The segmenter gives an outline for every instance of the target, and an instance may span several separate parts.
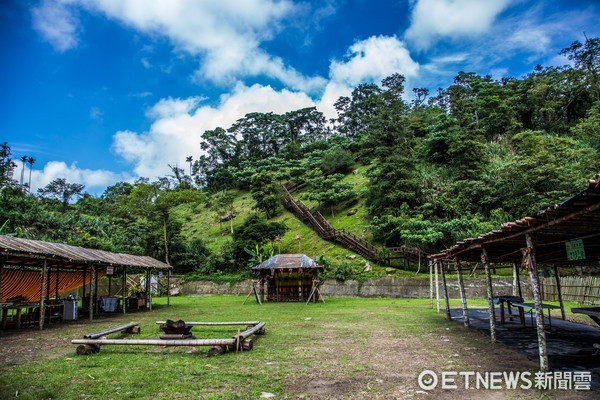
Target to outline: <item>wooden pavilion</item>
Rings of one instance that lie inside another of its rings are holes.
[[[312,259],[304,254],[280,254],[274,256],[252,268],[259,273],[258,283],[261,299],[262,301],[266,292],[268,301],[307,301],[311,299],[317,302],[319,294],[318,289],[319,279],[319,272],[324,269]]]
[[[493,293],[490,268],[509,267],[513,269],[519,292],[517,297],[521,297],[518,268],[527,269],[533,290],[534,303],[530,304],[516,303],[517,307],[529,307],[536,316],[540,370],[547,371],[548,361],[546,345],[546,334],[543,311],[551,306],[543,303],[537,270],[542,266],[548,266],[554,269],[562,318],[566,319],[560,285],[560,266],[600,265],[600,177],[590,181],[587,188],[569,199],[519,220],[505,223],[498,229],[460,242],[438,254],[430,256],[436,272],[440,270],[446,303],[446,317],[450,321],[450,311],[446,283],[445,270],[451,266],[457,274],[462,304],[464,324],[469,327],[468,310],[462,275],[462,271],[469,268],[466,264],[482,263],[486,275],[491,341],[496,342],[496,331],[493,299],[499,296]],[[595,309],[586,309],[586,313],[600,312],[600,308]]]
[[[17,316],[16,324],[20,327],[21,317],[27,316],[30,323],[39,324],[39,328],[43,329],[44,323],[63,315],[65,302],[59,299],[59,294],[65,293],[79,287],[83,287],[83,297],[86,298],[86,286],[90,289],[86,306],[90,321],[98,310],[98,280],[105,275],[109,275],[109,297],[113,271],[121,270],[123,293],[123,301],[122,312],[126,312],[126,285],[127,271],[131,269],[146,270],[146,282],[150,282],[150,275],[153,270],[166,271],[169,277],[171,266],[150,257],[116,253],[61,244],[0,235],[0,314],[1,328],[6,327],[9,309]],[[146,295],[150,306],[150,285],[146,284]]]

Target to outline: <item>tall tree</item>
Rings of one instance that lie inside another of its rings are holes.
[[[67,209],[70,201],[74,198],[82,196],[85,185],[74,183],[69,183],[63,178],[57,178],[49,183],[43,188],[38,189],[38,194],[43,197],[54,199],[58,200],[62,205],[63,212]]]
[[[32,167],[34,164],[36,160],[32,157],[28,157],[28,159],[27,161],[29,165],[29,173],[28,188],[28,192],[32,191],[31,190],[31,183]]]
[[[26,167],[26,163],[29,157],[25,155],[24,155],[20,157],[20,159],[22,163],[22,168],[21,172],[20,185],[23,186],[24,180],[24,174]]]

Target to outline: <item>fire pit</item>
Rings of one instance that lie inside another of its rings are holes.
[[[164,337],[167,338],[184,338],[191,337],[191,330],[194,325],[187,324],[182,320],[175,321],[167,320],[165,325],[160,325],[160,329],[167,335],[173,335],[170,337]]]

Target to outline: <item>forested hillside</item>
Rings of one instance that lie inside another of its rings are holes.
[[[327,217],[383,247],[410,246],[432,253],[466,237],[497,228],[503,221],[512,220],[565,199],[582,189],[600,170],[600,39],[596,38],[583,43],[576,42],[562,52],[572,61],[572,66],[539,66],[525,77],[496,79],[469,72],[458,72],[452,85],[432,93],[423,88],[406,89],[404,76],[393,74],[379,84],[365,83],[355,88],[350,97],[339,98],[335,104],[338,118],[328,121],[315,107],[283,113],[249,113],[229,127],[217,127],[203,133],[199,145],[205,153],[198,160],[188,156],[186,168],[172,167],[172,175],[151,181],[142,177],[133,183],[116,183],[97,198],[85,193],[82,185],[58,179],[36,193],[29,193],[27,178],[13,176],[15,162],[26,162],[21,155],[13,155],[7,142],[0,148],[0,222],[2,233],[108,250],[149,255],[170,262],[179,273],[211,274],[220,271],[239,271],[274,251],[314,253],[294,240],[290,214],[283,214],[282,184],[292,182],[305,184],[295,195]]]

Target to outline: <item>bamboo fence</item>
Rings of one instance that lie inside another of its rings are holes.
[[[563,300],[586,305],[600,305],[600,277],[596,276],[571,276],[567,277],[561,277],[560,281]],[[550,301],[558,301],[558,293],[555,277],[542,278],[543,294],[543,299]]]

